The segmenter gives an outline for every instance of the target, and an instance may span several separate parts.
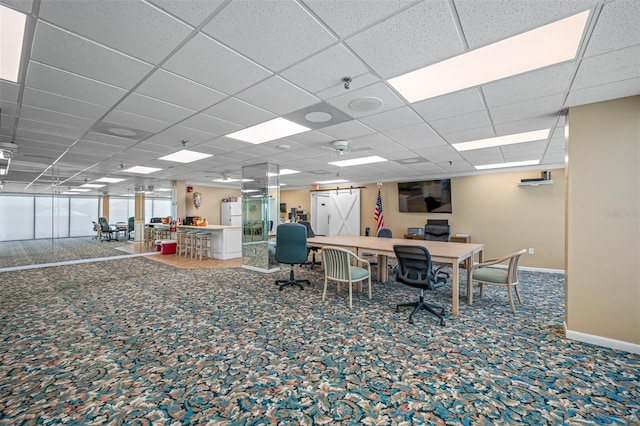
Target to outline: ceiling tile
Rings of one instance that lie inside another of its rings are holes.
[[[80,130],[84,133],[87,130],[94,124],[95,120],[88,119],[71,115],[59,113],[57,112],[25,105],[23,105],[20,114],[21,119],[27,119],[47,123]]]
[[[349,90],[341,95],[330,99],[327,102],[351,116],[356,118],[376,114],[384,111],[398,108],[404,105],[404,102],[383,83],[378,83],[356,90]],[[351,107],[351,102],[364,98],[370,98],[368,97],[377,98],[382,101],[382,106],[374,110],[368,111],[362,111],[356,110]]]
[[[441,145],[447,143],[429,127],[425,124],[417,124],[419,125],[410,126],[398,129],[382,132],[386,136],[396,142],[409,149],[415,149],[424,148]]]
[[[86,77],[127,89],[131,88],[146,74],[151,70],[151,66],[135,59],[99,45],[56,28],[41,21],[37,22],[31,59],[40,62]]]
[[[41,19],[116,50],[151,63],[156,64],[166,57],[191,31],[189,27],[174,18],[144,2],[138,1],[95,1],[57,0],[41,2],[39,13]]]
[[[19,91],[21,86],[18,84],[3,80],[0,80],[0,99],[11,102],[16,103],[18,102]]]
[[[573,90],[586,88],[629,79],[640,77],[640,44],[638,45],[610,53],[588,58],[582,60],[579,67],[572,86]]]
[[[464,51],[459,36],[447,2],[423,2],[387,19],[372,27],[346,40],[347,44],[377,72],[382,78],[390,78],[398,75],[448,58]],[[430,25],[424,25],[427,20]],[[411,27],[411,31],[404,30]]]
[[[472,0],[456,0],[455,3],[465,37],[470,49],[475,49],[550,23],[588,9],[596,4],[597,0],[525,0],[521,1],[501,0],[482,1]]]
[[[278,76],[274,76],[255,85],[248,89],[237,94],[236,97],[256,106],[277,114],[282,115],[317,103],[320,99],[304,91]]]
[[[241,126],[227,121],[218,119],[202,113],[191,117],[181,122],[180,125],[184,127],[196,129],[197,130],[215,135],[225,135],[241,129]]]
[[[187,22],[194,27],[199,25],[206,18],[214,12],[220,5],[224,3],[224,0],[192,0],[188,1],[180,0],[152,0],[152,3],[162,8],[168,12]]]
[[[484,104],[480,92],[477,88],[472,88],[440,96],[415,103],[412,106],[418,114],[427,121],[435,120],[454,116],[470,112],[478,111],[484,109]]]
[[[484,128],[492,124],[486,111],[482,110],[483,111],[478,111],[438,120],[432,120],[428,123],[439,133],[450,133],[462,130],[480,128]]]
[[[113,110],[102,120],[114,124],[153,133],[159,132],[169,126],[167,122],[145,117],[120,110]]]
[[[39,133],[46,135],[62,136],[66,138],[75,139],[79,138],[87,129],[82,129],[72,128],[41,122],[35,121],[23,118],[21,118],[18,123],[18,130]]]
[[[529,100],[532,99],[567,92],[571,83],[575,70],[576,65],[574,61],[565,63],[518,75],[486,84],[482,86],[482,91],[484,95],[486,102],[489,107],[496,107]]]
[[[442,137],[450,144],[464,142],[481,139],[490,138],[496,136],[494,128],[489,126],[478,128],[468,129],[461,131],[455,131],[451,132],[441,133],[441,137]]]
[[[162,66],[177,74],[226,94],[233,94],[271,75],[269,71],[239,55],[217,42],[203,35],[199,34],[189,41]]]
[[[150,143],[154,143],[166,146],[176,147],[181,145],[182,141],[186,141],[185,149],[198,150],[193,147],[203,142],[214,138],[217,135],[178,125],[169,128],[146,139],[145,142]]]
[[[423,122],[422,118],[415,113],[410,107],[402,107],[393,110],[385,111],[381,113],[361,118],[360,121],[375,130],[380,131],[390,130],[396,128],[408,126],[421,123]]]
[[[415,3],[415,0],[389,0],[379,1],[331,2],[324,0],[305,0],[304,3],[327,25],[336,33],[343,38],[374,24],[383,21],[388,17],[399,12]]]
[[[203,111],[204,114],[223,120],[235,123],[241,126],[249,126],[269,120],[277,116],[272,113],[235,98],[227,98],[227,99]]]
[[[363,124],[356,121],[351,121],[342,123],[322,129],[321,132],[334,138],[335,139],[348,139],[374,133],[374,130]]]
[[[176,105],[194,110],[201,110],[219,102],[228,97],[225,94],[165,70],[159,69],[143,82],[136,90],[138,93]]]
[[[312,93],[315,93],[334,86],[343,86],[342,77],[348,76],[352,77],[365,74],[369,71],[364,64],[359,60],[341,44],[338,44],[297,64],[281,73],[281,76],[295,84]]]
[[[125,90],[65,71],[31,61],[29,64],[25,86],[28,87],[51,93],[100,105],[110,107],[127,93]]]
[[[587,57],[598,55],[605,52],[624,48],[639,44],[640,40],[640,3],[636,0],[618,0],[610,2],[604,2],[602,9],[588,43],[584,56]]]
[[[490,108],[490,114],[493,122],[497,124],[527,118],[542,116],[557,116],[562,112],[563,108],[564,94],[560,94],[538,98],[523,102],[492,108]]]
[[[588,104],[632,96],[640,94],[640,78],[633,78],[628,80],[591,87],[584,89],[572,91],[569,95],[566,101],[566,106],[569,107]]]
[[[117,110],[127,112],[141,116],[151,118],[169,123],[180,121],[195,113],[195,111],[177,106],[172,104],[135,93],[133,93],[128,96],[117,106]]]
[[[91,103],[81,101],[58,95],[33,89],[28,87],[24,89],[23,100],[23,105],[28,105],[34,107],[46,109],[64,114],[68,114],[95,120],[106,113],[107,108]]]
[[[290,0],[241,2],[231,2],[211,21],[202,30],[228,46],[273,71],[280,71],[293,64],[334,44],[337,40],[295,2]]]

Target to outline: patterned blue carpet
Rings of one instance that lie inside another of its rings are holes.
[[[424,311],[416,315],[414,325],[407,324],[409,307],[396,314],[394,304],[418,298],[417,291],[397,283],[374,283],[374,300],[356,292],[352,311],[348,309],[346,289],[330,286],[326,302],[321,300],[322,280],[321,272],[303,269],[302,275],[314,283],[303,290],[287,288],[279,292],[273,280],[287,276],[287,271],[267,275],[240,269],[179,270],[141,257],[93,263],[0,273],[0,424],[7,424],[301,424],[446,424],[450,425],[491,424],[638,424],[640,411],[640,356],[565,340],[562,329],[564,310],[563,279],[562,275],[521,272],[523,304],[513,316],[503,290],[491,288],[470,307],[461,303],[461,317],[447,316],[445,328]],[[444,287],[428,297],[451,310],[451,288]],[[114,250],[104,242],[98,250]]]

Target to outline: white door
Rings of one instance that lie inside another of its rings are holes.
[[[311,217],[312,221],[311,225],[316,235],[329,235],[330,230],[329,228],[330,214],[331,212],[330,207],[331,201],[328,193],[313,193],[311,205],[312,206]]]
[[[329,236],[342,235],[360,235],[360,189],[349,189],[351,190],[329,191],[330,202],[330,209]]]

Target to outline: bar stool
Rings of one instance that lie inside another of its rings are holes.
[[[195,254],[196,234],[200,231],[192,230],[191,230],[186,232],[185,239],[185,256],[189,255],[193,258]]]
[[[185,230],[178,230],[176,233],[177,247],[176,254],[179,255],[183,253],[186,255],[187,251],[186,240],[187,231]]]
[[[153,228],[149,227],[150,226],[145,226],[144,231],[144,242],[145,246],[151,246],[153,243],[154,239]]]
[[[195,256],[198,257],[199,255],[199,260],[202,260],[202,256],[206,253],[207,257],[211,257],[211,232],[198,232],[195,236]]]
[[[167,228],[163,227],[164,228],[154,228],[155,230],[155,239],[157,240],[170,239],[170,232],[168,226]]]

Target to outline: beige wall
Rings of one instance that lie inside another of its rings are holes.
[[[179,217],[194,216],[199,216],[207,219],[208,223],[212,225],[219,225],[221,218],[221,203],[223,199],[231,197],[238,197],[240,200],[241,193],[239,189],[218,188],[193,185],[193,192],[186,192],[186,184],[182,183],[178,183],[177,194],[177,209]],[[200,208],[196,209],[193,203],[193,193],[199,191],[202,195],[202,200]]]
[[[398,195],[396,182],[384,183],[381,187],[385,227],[391,229],[394,236],[403,237],[408,227],[423,227],[427,219],[448,219],[454,233],[466,233],[471,235],[472,242],[485,243],[485,258],[498,257],[523,248],[534,248],[535,255],[525,255],[521,261],[522,266],[563,270],[564,266],[564,169],[551,170],[553,184],[534,187],[517,185],[521,179],[541,176],[539,171],[499,173],[495,174],[452,178],[452,214],[402,213],[398,212]],[[361,191],[361,236],[367,226],[374,230],[376,225],[373,216],[377,195],[377,184],[368,184]],[[309,209],[310,195],[309,190],[281,191],[282,202],[287,202],[288,208],[299,205],[305,209]]]
[[[566,317],[568,330],[640,345],[640,122],[640,96],[628,98],[571,108],[569,112],[567,203],[567,304]]]

